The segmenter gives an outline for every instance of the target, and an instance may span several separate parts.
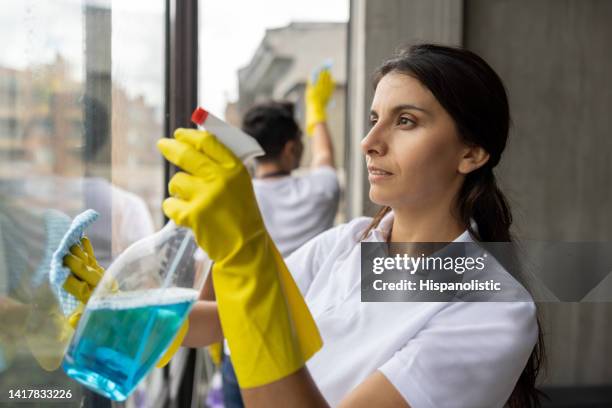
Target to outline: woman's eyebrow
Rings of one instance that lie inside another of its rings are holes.
[[[394,106],[391,110],[391,114],[395,114],[400,111],[405,110],[417,110],[422,112],[428,115],[432,114],[427,110],[411,104],[401,104]],[[378,116],[378,114],[373,108],[370,112],[370,116]]]
[[[394,107],[390,110],[394,113],[397,113],[398,111],[407,110],[417,110],[425,113],[426,114],[430,115],[431,113],[425,109],[419,107],[415,105],[409,104],[401,104]]]

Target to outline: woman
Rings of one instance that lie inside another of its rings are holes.
[[[510,241],[511,211],[496,184],[493,169],[500,160],[508,138],[509,108],[505,89],[499,77],[480,57],[466,50],[432,45],[422,45],[413,47],[384,63],[376,72],[370,119],[371,129],[361,144],[368,168],[371,201],[385,207],[374,219],[359,218],[321,234],[289,257],[286,263],[302,292],[324,340],[323,348],[299,371],[271,384],[242,390],[246,406],[336,406],[487,407],[508,405],[524,407],[536,404],[535,380],[539,366],[541,346],[534,302],[466,303],[360,303],[360,241],[416,242],[485,241]],[[211,330],[214,311],[205,319],[191,315],[192,328],[183,344],[200,347],[214,340],[206,337],[221,336],[221,330]],[[166,213],[177,222],[191,224],[165,204]],[[203,241],[203,249],[215,251]],[[204,325],[208,329],[198,330],[197,325]],[[203,214],[198,221],[207,224]]]
[[[291,284],[276,284],[285,269],[266,235],[253,195],[249,177],[240,162],[208,133],[178,129],[174,139],[158,144],[165,157],[191,174],[179,173],[170,182],[171,197],[164,202],[164,211],[174,222],[192,228],[199,244],[215,262],[212,275],[217,301],[199,301],[190,314],[190,328],[182,345],[201,347],[227,338],[246,406],[319,407],[500,407],[507,403],[513,407],[537,406],[535,383],[542,350],[534,302],[449,302],[361,303],[360,298],[360,242],[433,242],[510,241],[511,211],[497,186],[492,169],[499,163],[508,137],[509,107],[503,84],[494,71],[477,55],[462,49],[431,45],[415,46],[384,63],[376,72],[370,118],[371,129],[361,143],[368,169],[371,200],[384,207],[374,219],[362,217],[323,233],[295,252],[285,261],[308,305],[323,340],[323,348],[306,364],[290,352],[298,326],[287,324],[286,304],[295,304],[295,298],[277,302],[276,292],[291,292]],[[248,370],[272,371],[286,360],[292,360],[291,368],[264,381],[250,381]]]

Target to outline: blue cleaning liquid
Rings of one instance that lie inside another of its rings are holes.
[[[152,368],[166,350],[198,295],[197,291],[191,289],[173,288],[165,291],[157,290],[126,294],[91,302],[83,316],[63,362],[63,367],[67,375],[96,392],[116,401],[124,401],[135,388],[139,382]]]

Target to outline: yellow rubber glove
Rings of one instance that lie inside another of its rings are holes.
[[[177,129],[174,135],[175,139],[163,139],[158,142],[158,148],[167,159],[188,173],[179,172],[170,180],[169,191],[172,196],[163,202],[164,213],[179,225],[192,229],[199,245],[213,260],[213,282],[222,329],[228,342],[239,384],[243,388],[265,385],[294,373],[323,345],[315,323],[279,252],[267,233],[256,202],[249,174],[239,159],[210,133],[191,129]]]
[[[63,285],[64,289],[84,304],[86,304],[93,291],[101,279],[104,273],[104,269],[98,265],[91,243],[87,237],[83,237],[79,245],[73,245],[70,249],[70,253],[63,258],[64,265],[72,272]]]
[[[54,371],[61,365],[66,349],[74,331],[62,311],[57,299],[49,286],[44,285],[34,291],[33,296],[33,302],[34,306],[27,320],[27,329],[24,335],[24,340],[32,355],[38,363],[40,367],[47,371]]]
[[[316,124],[327,121],[327,117],[326,108],[335,88],[335,83],[329,70],[330,69],[324,69],[319,74],[314,84],[309,78],[305,93],[306,117],[306,131],[308,135],[312,135]]]
[[[182,343],[184,338],[189,330],[189,321],[187,318],[175,336],[172,342],[164,354],[157,363],[155,367],[161,368],[167,365],[178,350]]]
[[[210,357],[213,362],[216,366],[220,366],[222,362],[223,356],[223,343],[220,342],[209,345],[207,348]]]
[[[70,253],[63,258],[64,266],[68,267],[72,273],[66,280],[64,284],[64,289],[78,299],[82,304],[78,306],[76,310],[68,319],[71,326],[76,329],[83,312],[84,306],[88,301],[93,291],[100,281],[105,271],[98,263],[91,243],[87,237],[82,237],[80,245],[73,245],[70,249]],[[188,319],[179,330],[173,341],[168,348],[157,364],[157,367],[163,367],[169,362],[180,346],[188,330]],[[113,288],[118,290],[117,282],[113,282]]]
[[[26,326],[26,322],[32,310],[32,305],[18,301],[10,297],[0,295],[0,315],[2,323],[2,335],[7,335],[5,337],[18,338],[24,334]]]
[[[55,370],[60,366],[69,338],[73,331],[64,316],[59,309],[59,305],[49,286],[43,285],[32,289],[29,293],[32,297],[25,303],[13,298],[0,295],[0,320],[1,324],[0,337],[0,358],[4,360],[0,367],[0,372],[8,366],[16,355],[20,355],[20,347],[25,344],[29,349],[33,357],[44,370],[51,371]]]
[[[84,310],[84,306],[88,301],[93,291],[101,279],[104,273],[104,269],[100,267],[96,259],[91,243],[87,237],[83,237],[79,245],[73,245],[70,249],[70,253],[66,255],[63,259],[64,266],[68,268],[72,273],[66,280],[63,286],[65,290],[81,302],[77,308],[68,319],[69,324],[74,328],[76,328]]]

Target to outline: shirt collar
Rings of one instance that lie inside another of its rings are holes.
[[[386,242],[392,226],[394,218],[394,214],[392,210],[385,214],[382,218],[377,227],[373,228],[366,238],[367,241],[380,242]],[[463,233],[458,236],[453,242],[474,242],[474,240],[467,228]],[[478,231],[477,225],[473,217],[470,221],[471,226],[474,231]]]
[[[368,236],[369,240],[376,242],[386,242],[393,223],[394,215],[392,210],[385,214],[376,227],[372,229],[372,230]]]

